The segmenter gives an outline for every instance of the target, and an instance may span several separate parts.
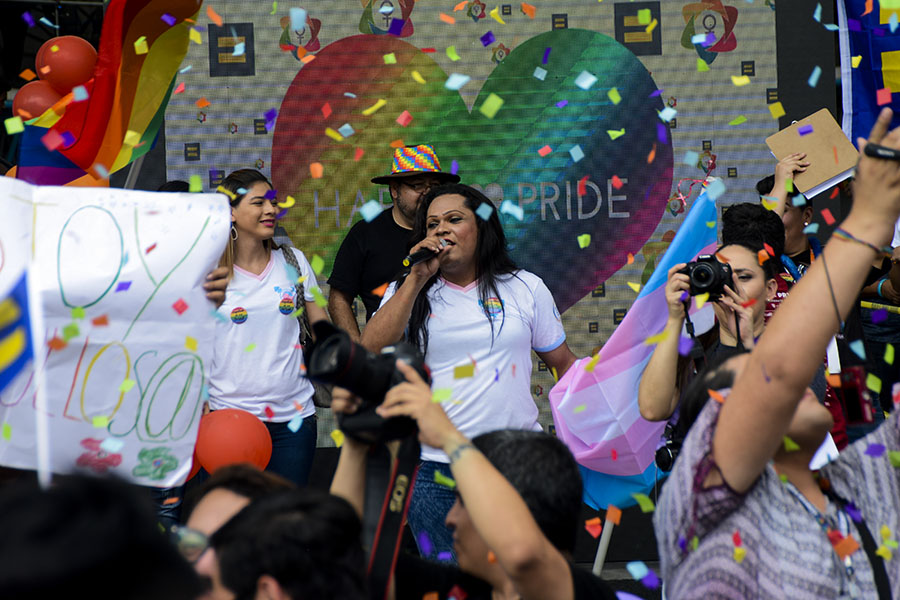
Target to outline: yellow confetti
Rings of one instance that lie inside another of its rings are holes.
[[[438,484],[446,487],[450,489],[455,489],[456,485],[455,480],[445,475],[438,470],[434,470],[434,481]]]
[[[695,305],[698,310],[702,308],[705,303],[709,300],[709,293],[703,293],[695,296]]]
[[[427,82],[426,81],[423,77],[418,71],[414,70],[411,75],[413,79],[417,82],[421,84],[425,84]]]
[[[625,134],[625,129],[623,128],[619,130],[608,130],[606,131],[611,140],[613,140],[617,139]]]
[[[891,536],[891,532],[890,528],[886,525],[882,525],[879,531],[883,541],[889,540]]]
[[[310,292],[314,297],[314,301],[317,306],[324,308],[327,306],[328,302],[322,293],[319,287],[310,287]]]
[[[792,452],[800,450],[800,446],[788,436],[783,436],[783,442],[784,448],[786,452]]]
[[[744,559],[746,555],[746,549],[743,547],[734,547],[733,557],[736,562],[740,564]]]
[[[339,142],[343,141],[343,136],[338,132],[332,128],[328,127],[325,130],[325,134],[330,138],[334,140]]]
[[[876,550],[876,555],[881,556],[885,560],[890,561],[892,558],[892,552],[887,546],[883,545]]]
[[[573,409],[573,414],[578,414],[586,410],[586,405],[582,404],[577,406]]]
[[[499,7],[496,7],[490,11],[489,15],[500,24],[504,25],[506,24],[502,19],[500,16],[499,11]]]
[[[747,122],[747,118],[743,115],[739,115],[739,116],[735,118],[728,123],[730,126],[734,126],[742,124],[746,122]]]
[[[14,135],[20,133],[24,131],[24,124],[20,116],[14,116],[4,120],[5,128],[8,135]]]
[[[4,423],[2,427],[2,435],[3,439],[8,440],[12,439],[11,438],[11,427],[9,423]]]
[[[315,274],[320,275],[324,266],[324,260],[318,255],[313,255],[311,261],[310,259],[310,264]]]
[[[502,106],[504,102],[502,98],[494,93],[490,93],[486,100],[482,104],[479,109],[482,114],[489,119],[493,119],[496,114]]]
[[[126,378],[119,386],[119,391],[126,393],[132,389],[136,383],[135,380]]]
[[[658,24],[658,20],[657,19],[653,19],[650,23],[645,29],[645,33],[650,34],[651,34]]]
[[[638,24],[643,25],[648,25],[651,21],[652,16],[651,11],[648,7],[647,9],[639,9],[637,14],[638,20]]]
[[[448,388],[441,388],[433,390],[432,401],[440,403],[450,399],[452,396],[452,389]]]
[[[202,44],[202,39],[201,35],[199,31],[193,28],[189,29],[189,40],[198,44]]]
[[[195,174],[189,177],[189,192],[197,193],[203,191],[203,181],[201,176]]]
[[[852,68],[857,68],[861,62],[863,56],[859,55],[857,56],[853,56],[851,59]]]
[[[581,249],[587,248],[590,244],[591,240],[591,234],[582,234],[577,236],[577,240],[578,244]]]
[[[768,105],[771,115],[773,119],[778,119],[786,114],[781,102],[776,102]]]
[[[217,187],[216,191],[220,193],[222,193],[229,197],[231,201],[234,201],[237,197],[235,193],[227,189],[220,185],[220,186]]]
[[[697,68],[697,72],[708,72],[710,69],[708,64],[703,59],[698,57],[696,62]]]
[[[614,87],[609,90],[607,94],[610,100],[614,105],[618,105],[621,101],[621,96],[616,87]]]
[[[592,372],[596,366],[600,358],[600,354],[598,353],[591,358],[589,362],[585,366],[585,371]]]
[[[640,284],[632,282],[626,282],[629,287],[636,293],[639,293],[641,288]]]
[[[466,364],[454,367],[454,379],[470,378],[474,376],[474,372],[475,366],[472,362],[468,364]]]
[[[750,78],[746,75],[740,76],[736,76],[732,75],[731,78],[733,85],[739,87],[750,84]]]
[[[130,146],[135,146],[140,143],[141,135],[139,132],[132,130],[128,130],[125,135],[124,144]]]
[[[659,343],[663,341],[667,338],[669,334],[668,330],[664,330],[659,333],[649,337],[644,341],[645,345],[654,345]]]
[[[296,201],[294,197],[289,195],[284,202],[277,203],[279,207],[285,209],[290,208],[294,206]]]
[[[383,55],[383,58],[384,64],[396,64],[397,62],[396,55],[393,53],[390,53]]]
[[[373,114],[381,108],[386,105],[387,102],[383,99],[378,99],[373,105],[362,111],[362,115],[369,116]]]
[[[875,394],[880,394],[882,387],[882,383],[881,379],[871,372],[867,374],[866,381],[866,385],[868,389],[872,390]]]
[[[769,196],[761,196],[761,202],[765,209],[770,210],[774,210],[778,204],[778,200],[773,198]]]
[[[883,359],[886,364],[892,365],[894,361],[895,351],[893,346],[891,343],[887,343],[885,349],[884,357]]]
[[[149,50],[147,43],[146,36],[140,36],[134,43],[135,53],[139,55],[147,54]]]
[[[636,500],[643,513],[649,513],[655,511],[655,506],[653,502],[647,495],[640,493],[634,493],[630,495]]]
[[[192,352],[196,352],[198,348],[198,343],[196,339],[190,336],[185,336],[185,346],[188,350]]]
[[[343,445],[345,437],[343,433],[338,429],[334,429],[330,435],[336,446],[339,448]]]
[[[453,62],[460,60],[460,58],[454,46],[449,46],[446,50],[446,54]]]
[[[105,416],[97,416],[92,419],[92,423],[93,427],[98,428],[106,428],[109,424],[109,418]]]
[[[248,345],[244,348],[245,353],[246,352],[251,352],[256,348],[256,344],[254,343],[252,343]]]

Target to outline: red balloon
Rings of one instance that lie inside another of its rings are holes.
[[[272,441],[267,427],[255,416],[248,412],[237,409],[224,409],[211,412],[201,418],[195,451],[195,455],[200,465],[211,474],[221,467],[233,464],[250,463],[263,470],[268,464],[272,453]]]
[[[43,80],[49,83],[61,94],[67,94],[76,86],[82,84],[91,79],[98,56],[93,46],[85,40],[76,36],[61,36],[49,40],[42,45],[36,55],[35,64],[38,76]],[[41,71],[46,67],[50,68],[45,74]],[[57,51],[52,51],[55,45]]]
[[[60,100],[61,96],[47,81],[36,80],[28,83],[21,87],[13,99],[13,114],[21,117],[26,120],[32,118],[38,117]],[[29,114],[24,115],[19,112],[19,108]]]
[[[200,471],[201,467],[196,455],[196,450],[192,458],[192,464],[191,469],[187,478],[187,481],[191,479]]]

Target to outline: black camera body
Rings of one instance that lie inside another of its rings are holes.
[[[382,403],[387,392],[396,385],[407,380],[396,367],[396,360],[402,360],[412,366],[427,383],[431,382],[430,373],[421,353],[412,344],[402,343],[384,347],[381,354],[376,355],[350,339],[349,335],[326,321],[319,321],[313,325],[316,340],[307,369],[308,377],[317,382],[336,385],[349,390],[361,399],[361,404],[355,414],[339,414],[338,421],[341,431],[346,435],[363,442],[371,444],[404,438],[416,434],[417,428],[415,421],[407,416],[385,419],[376,413],[375,409]]]
[[[696,296],[707,292],[711,301],[717,300],[725,294],[724,285],[733,286],[732,269],[730,265],[721,262],[713,255],[702,255],[694,262],[689,263],[678,272],[688,275],[690,282],[689,296]]]
[[[665,428],[664,435],[664,445],[657,449],[655,455],[655,463],[660,470],[668,472],[672,470],[675,461],[680,451],[683,440],[677,438],[675,434],[673,423],[668,423]]]

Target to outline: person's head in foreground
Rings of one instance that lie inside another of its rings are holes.
[[[514,430],[501,430],[479,435],[472,439],[472,443],[509,482],[525,503],[544,536],[570,561],[574,550],[583,492],[580,472],[570,450],[557,438],[542,432]],[[488,560],[489,548],[473,526],[462,498],[458,497],[445,522],[454,532],[454,546],[461,569],[491,583],[504,579],[503,570],[497,562]]]
[[[441,166],[432,146],[424,144],[395,148],[393,155],[391,174],[371,178],[372,183],[389,185],[391,197],[404,222],[411,225],[415,218],[418,205],[423,195],[433,188],[446,183],[457,183],[460,179],[458,175],[441,171]]]
[[[210,538],[211,549],[201,557],[199,566],[211,573],[217,597],[238,600],[362,600],[366,597],[364,556],[360,540],[361,522],[347,501],[318,490],[304,489],[279,493],[251,502]]]
[[[120,481],[77,475],[56,478],[49,489],[41,490],[36,483],[16,483],[5,488],[0,495],[0,529],[3,533],[0,545],[0,598],[7,600],[56,598],[82,598],[126,600],[195,599],[203,589],[200,580],[158,527],[153,507],[137,488]]]

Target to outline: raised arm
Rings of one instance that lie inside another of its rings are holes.
[[[684,319],[684,305],[680,297],[690,289],[689,276],[677,272],[686,265],[682,262],[669,269],[665,292],[668,308],[668,318],[665,329],[666,335],[657,345],[640,379],[638,395],[639,410],[643,418],[650,421],[660,421],[668,419],[675,411],[679,396],[677,381],[678,346]]]
[[[770,198],[775,198],[775,207],[768,207],[780,217],[783,217],[788,199],[788,193],[786,187],[786,181],[793,178],[795,172],[804,172],[809,165],[809,163],[805,161],[806,153],[794,153],[784,158],[776,165],[775,174],[775,180],[773,188],[769,193]]]
[[[474,526],[496,557],[499,564],[514,583],[516,590],[522,598],[538,600],[570,600],[574,596],[569,566],[565,559],[543,534],[525,503],[512,486],[468,440],[450,422],[440,405],[431,401],[431,389],[411,367],[398,360],[397,367],[407,378],[407,382],[393,387],[377,411],[385,418],[402,415],[410,416],[418,422],[421,442],[443,449],[451,458],[451,468],[460,498]]]
[[[870,266],[877,253],[869,244],[879,248],[890,242],[893,226],[900,211],[900,162],[868,157],[861,153],[854,189],[853,209],[841,225],[842,229],[866,243],[832,238],[816,261],[778,309],[739,375],[721,410],[713,442],[714,459],[725,481],[739,493],[751,487],[782,442],[797,406],[821,361],[827,345],[855,301]],[[900,150],[900,129],[887,133],[892,115],[890,109],[883,109],[870,135],[869,141]],[[863,149],[866,142],[860,138],[859,145]]]

